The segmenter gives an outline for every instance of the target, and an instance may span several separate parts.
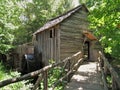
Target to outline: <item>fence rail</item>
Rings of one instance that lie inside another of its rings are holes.
[[[82,56],[82,52],[80,51],[75,54],[69,57],[68,57],[60,62],[58,63],[53,64],[46,66],[43,68],[39,70],[26,74],[20,77],[13,78],[5,80],[0,82],[0,87],[1,87],[14,83],[24,80],[27,80],[34,77],[38,75],[40,75],[35,84],[33,88],[33,90],[36,90],[38,87],[41,80],[44,79],[43,81],[44,81],[43,87],[44,85],[44,90],[48,90],[48,73],[49,69],[52,69],[53,68],[61,65],[64,66],[64,69],[67,68],[67,74],[61,78],[59,79],[57,83],[61,82],[63,79],[68,78],[68,82],[69,80],[69,76],[74,70],[78,70],[77,69],[82,62],[83,60]],[[52,90],[54,90],[54,88],[56,85],[56,83],[54,83],[53,87],[52,85]],[[63,64],[65,65],[62,65]]]
[[[111,76],[112,80],[112,90],[120,90],[120,78],[116,71],[114,69],[105,57],[103,53],[101,52],[99,52],[100,57],[99,61],[100,67],[101,65],[101,70],[103,74],[102,77],[103,75],[104,86],[105,90],[109,90],[108,87],[107,82],[106,84],[106,79],[108,74]]]

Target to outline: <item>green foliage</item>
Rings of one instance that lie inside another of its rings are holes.
[[[19,27],[19,22],[20,22],[18,18],[21,12],[21,8],[20,10],[17,4],[17,1],[15,0],[0,0],[0,12],[1,10],[0,15],[0,52],[4,53],[9,50],[12,46],[12,44],[15,38],[13,34],[13,33],[15,30],[16,29]]]
[[[49,77],[48,82],[48,86],[49,88],[63,76],[65,72],[62,67],[56,67],[50,70],[48,75],[49,75],[48,79]],[[59,83],[55,88],[55,90],[63,90],[63,89],[65,85],[65,83],[63,82]],[[62,74],[61,75],[61,73],[62,73]]]
[[[51,90],[52,85],[54,85],[64,74],[65,72],[62,67],[56,67],[54,68],[49,70],[48,75],[48,90]],[[62,82],[58,83],[54,90],[63,90],[66,83]],[[43,90],[43,82],[41,82],[41,87],[40,85],[41,89],[39,90]],[[61,74],[62,72],[63,74]]]
[[[112,56],[118,58],[116,59],[120,59],[120,53],[119,55],[120,47],[120,37],[119,39],[120,33],[120,8],[119,6],[120,0],[114,0],[116,1],[110,0],[95,0],[93,3],[91,0],[87,0],[92,3],[94,4],[88,5],[90,8],[89,7],[90,12],[89,19],[90,23],[90,27],[93,31],[94,30],[95,35],[98,36],[99,40],[101,43],[106,53],[108,53],[112,55]]]
[[[0,61],[0,80],[2,80],[4,76],[3,72],[4,74],[5,72],[5,68]]]
[[[50,70],[48,76],[49,74],[49,77],[48,82],[49,82],[48,86],[50,87],[50,86],[54,84],[52,83],[54,83],[60,78],[61,68],[59,67],[55,67],[57,68],[54,68]]]
[[[32,86],[32,84],[25,84],[29,81],[22,81],[20,82],[8,85],[0,89],[1,90],[19,90],[17,89],[22,90],[22,89],[25,90],[30,90],[30,89]],[[20,73],[19,73],[15,71],[10,71],[5,68],[1,62],[0,65],[0,81],[4,80],[18,76],[20,76]]]
[[[111,88],[112,86],[112,79],[111,75],[107,75],[106,79],[108,87]]]
[[[6,86],[0,89],[3,90],[19,90],[17,89],[22,90],[31,90],[29,89],[33,86],[30,84],[26,85],[28,84],[25,85],[26,82],[27,84],[27,81],[23,81],[16,83]]]
[[[52,85],[56,82],[63,76],[65,75],[65,72],[63,68],[61,67],[56,67],[54,68],[49,70],[48,75],[49,75],[48,78],[48,86],[50,89]],[[61,82],[55,87],[55,90],[63,90],[64,87],[66,83],[63,82],[65,81]],[[49,61],[50,64],[54,64],[55,62],[56,61],[52,59],[50,60]]]
[[[107,78],[107,83],[112,84],[112,80],[111,76],[108,75]]]

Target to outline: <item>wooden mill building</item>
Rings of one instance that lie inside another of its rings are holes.
[[[82,51],[83,51],[85,46],[87,49],[88,58],[91,59],[95,58],[93,55],[94,51],[93,53],[94,50],[92,50],[94,45],[93,45],[96,39],[89,31],[88,27],[89,23],[87,19],[88,13],[89,13],[88,10],[85,5],[80,5],[75,8],[67,12],[62,15],[55,18],[49,21],[42,27],[33,34],[34,38],[34,41],[35,51],[39,57],[39,61],[40,59],[46,66],[49,62],[48,60],[54,59],[52,60],[55,60],[57,62],[64,59],[65,58],[72,55],[77,52],[81,50]],[[86,44],[86,46],[83,45]]]

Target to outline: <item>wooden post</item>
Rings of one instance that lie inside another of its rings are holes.
[[[108,90],[106,79],[106,67],[104,63],[104,61],[101,57],[101,56],[98,57],[98,61],[97,64],[98,62],[97,69],[97,73],[99,71],[99,67],[102,75],[103,84],[104,86],[104,90]],[[105,71],[104,72],[104,70],[105,70]]]
[[[112,90],[119,90],[117,87],[117,85],[113,76],[112,77]]]
[[[107,67],[104,62],[104,74],[106,79],[107,75],[107,70],[108,72]]]
[[[39,88],[40,83],[41,79],[42,81],[43,74],[39,76],[32,90],[37,90],[38,86]]]
[[[108,71],[105,61],[103,67],[104,65],[104,77],[106,84],[105,88],[106,87],[109,87],[107,83],[107,79]]]
[[[68,61],[68,73],[71,69],[71,63],[69,58]],[[70,82],[70,75],[68,75],[67,81]]]
[[[43,74],[44,76],[43,75],[44,79],[43,83],[44,87],[44,90],[48,90],[48,77],[47,70],[43,72],[45,73]]]
[[[102,58],[98,57],[97,63],[96,66],[97,73],[99,70],[100,67],[100,71],[102,69],[101,64],[101,59]]]

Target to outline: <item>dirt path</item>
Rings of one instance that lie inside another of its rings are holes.
[[[77,71],[73,76],[70,82],[69,84],[68,82],[68,84],[65,88],[64,90],[104,90],[102,82],[101,75],[98,71],[98,74],[97,71],[96,64],[97,66],[96,62],[88,62],[84,64],[79,67]]]

